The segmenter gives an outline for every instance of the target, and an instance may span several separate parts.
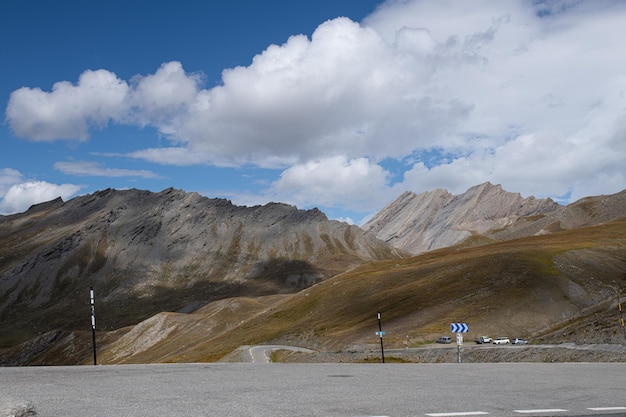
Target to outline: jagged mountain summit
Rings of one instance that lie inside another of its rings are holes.
[[[362,227],[396,247],[415,254],[431,250],[454,245],[475,234],[483,234],[497,228],[505,228],[521,217],[543,214],[558,210],[559,205],[550,199],[522,198],[520,194],[505,192],[501,186],[485,183],[469,189],[461,195],[453,195],[446,190],[440,189],[419,194],[406,192],[385,207]]]
[[[102,306],[99,328],[112,329],[135,323],[161,311],[190,311],[216,299],[243,295],[250,296],[294,292],[363,263],[401,257],[401,252],[352,225],[330,220],[317,209],[303,211],[285,204],[275,203],[252,207],[238,207],[223,199],[213,199],[169,188],[159,193],[136,190],[114,190],[108,189],[64,202],[60,199],[34,206],[24,213],[0,217],[0,341],[5,344],[54,328],[75,328],[85,316],[80,307],[89,288],[93,286]],[[14,332],[18,324],[23,324],[20,333]]]
[[[385,207],[362,227],[397,248],[416,254],[459,244],[473,237],[482,237],[499,240],[504,240],[554,232],[561,230],[593,225],[612,220],[626,215],[626,191],[609,196],[588,197],[567,206],[562,206],[548,198],[538,199],[534,197],[523,198],[519,193],[506,192],[500,185],[486,183],[469,188],[464,194],[453,195],[446,190],[439,189],[418,194],[406,192]]]

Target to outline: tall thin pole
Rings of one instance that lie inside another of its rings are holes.
[[[384,332],[382,331],[381,320],[381,314],[379,311],[377,314],[379,331],[378,334],[380,336],[381,352],[382,359],[382,363],[385,363],[384,351],[383,338]]]
[[[93,287],[91,287],[90,290],[90,294],[91,316],[92,337],[93,353],[93,364],[97,366],[96,349],[96,332],[95,317],[95,313],[94,292]]]
[[[625,340],[626,338],[626,331],[625,322],[624,318],[621,304],[620,299],[620,292],[618,289],[617,294],[618,307],[620,312],[620,319],[621,325],[623,329]]]

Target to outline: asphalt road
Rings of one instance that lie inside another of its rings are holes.
[[[626,363],[563,363],[551,364],[529,363],[462,364],[288,364],[213,363],[209,364],[181,364],[0,368],[0,416],[15,415],[8,407],[17,406],[29,407],[39,416],[51,417],[146,416],[253,416],[257,417],[304,416],[426,416],[435,417],[481,415],[505,417],[516,416],[626,416]]]
[[[256,363],[270,363],[270,358],[272,351],[279,350],[287,350],[297,352],[312,353],[313,351],[309,349],[299,347],[278,345],[257,345],[247,348],[250,355],[251,362]]]

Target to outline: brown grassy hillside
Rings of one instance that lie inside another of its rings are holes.
[[[216,361],[243,345],[270,343],[298,345],[321,351],[355,350],[378,342],[376,311],[382,312],[386,346],[393,347],[416,346],[433,340],[440,335],[450,335],[450,322],[467,322],[471,328],[465,340],[471,340],[481,334],[517,336],[553,342],[621,342],[623,337],[616,300],[617,290],[626,288],[626,220],[596,226],[480,246],[448,248],[408,259],[368,264],[315,285],[296,294],[259,298],[236,298],[211,304],[190,314],[162,313],[115,335],[99,334],[101,363],[143,362]],[[66,339],[60,337],[54,359],[42,352],[29,363],[52,363],[59,360],[59,353],[72,351]],[[89,364],[91,352],[83,350],[73,360]]]

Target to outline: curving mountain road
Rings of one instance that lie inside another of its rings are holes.
[[[270,355],[272,351],[277,350],[288,350],[296,352],[313,353],[314,351],[304,348],[291,346],[275,345],[255,345],[248,348],[252,363],[270,363]]]

